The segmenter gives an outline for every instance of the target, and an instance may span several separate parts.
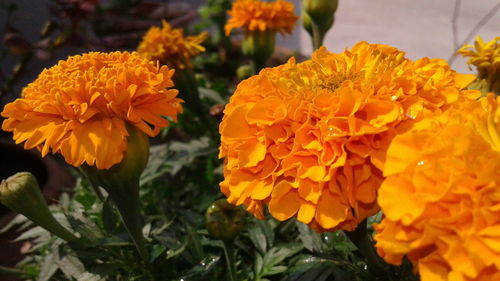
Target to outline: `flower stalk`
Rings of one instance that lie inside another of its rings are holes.
[[[367,230],[367,222],[365,218],[353,231],[344,231],[346,235],[356,246],[366,261],[369,269],[371,271],[378,277],[384,276],[390,278],[386,280],[392,280],[388,274],[385,269],[384,262],[378,255],[374,246],[373,240],[369,234]]]
[[[147,163],[149,154],[149,142],[146,135],[134,127],[128,126],[128,146],[123,161],[107,170],[99,170],[93,166],[83,165],[82,169],[95,187],[100,186],[106,191],[111,199],[115,203],[125,227],[145,264],[149,264],[149,256],[145,241],[142,232],[142,223],[140,213],[139,185],[140,175],[144,169]]]

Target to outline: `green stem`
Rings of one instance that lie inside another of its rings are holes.
[[[360,223],[356,229],[350,232],[346,231],[345,232],[347,236],[357,247],[367,262],[368,268],[378,277],[386,276],[386,279],[380,279],[383,280],[392,280],[389,275],[386,271],[385,263],[378,255],[374,247],[373,241],[367,231],[367,224],[366,219]]]
[[[316,50],[320,48],[323,44],[324,38],[324,32],[323,34],[320,30],[320,26],[313,21],[312,20],[311,25],[313,33],[312,39],[313,49]]]
[[[227,267],[229,274],[229,281],[236,281],[236,268],[234,252],[234,246],[232,241],[223,240],[223,247],[226,260]]]
[[[119,212],[125,227],[130,235],[141,257],[146,265],[149,265],[149,256],[144,237],[142,233],[142,223],[140,213],[139,188],[139,183],[137,182],[137,188],[129,188],[107,189],[109,195],[115,204]],[[114,192],[117,190],[127,190],[129,193],[119,192]]]

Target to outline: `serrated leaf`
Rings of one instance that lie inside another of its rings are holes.
[[[262,274],[263,270],[263,259],[261,255],[257,253],[256,253],[255,257],[254,268],[255,275],[260,276]]]
[[[305,248],[310,251],[313,252],[322,252],[323,250],[323,242],[322,242],[320,234],[318,234],[312,230],[311,231],[310,227],[302,223],[297,221],[296,224],[298,230],[300,234],[299,233],[299,238],[302,242]]]
[[[159,256],[165,252],[167,248],[163,245],[161,245],[155,244],[155,246],[154,244],[150,253],[150,262],[154,262]]]
[[[21,224],[25,224],[23,223],[30,222],[32,225],[32,222],[24,216],[19,214],[18,214],[6,225],[1,229],[0,230],[0,234],[2,234],[11,229],[15,226]]]
[[[58,266],[54,257],[52,254],[47,254],[49,255],[45,256],[41,265],[39,277],[38,277],[37,281],[46,281],[50,280],[57,270]]]
[[[260,254],[264,255],[267,249],[267,242],[266,237],[263,231],[260,227],[255,225],[256,226],[251,227],[248,229],[249,237],[256,248]]]
[[[179,248],[171,249],[170,248],[167,252],[167,256],[166,258],[167,260],[177,256],[178,255],[184,251],[188,243],[187,242],[189,241],[185,240]]]
[[[199,90],[200,98],[206,98],[214,102],[220,104],[224,104],[228,102],[223,98],[222,97],[219,92],[216,91],[211,89],[200,87],[197,89]]]
[[[85,268],[83,264],[76,256],[70,255],[66,255],[56,262],[62,272],[68,277],[77,278],[82,275],[85,271]]]
[[[275,266],[266,270],[265,275],[268,276],[278,274],[286,271],[289,268],[286,266]]]
[[[47,237],[51,236],[49,234],[46,230],[39,226],[35,226],[37,227],[32,228],[27,231],[24,232],[15,239],[14,241],[21,241],[31,239],[35,239],[41,237]]]
[[[106,280],[106,279],[98,275],[93,274],[88,272],[86,272],[81,275],[81,276],[77,278],[77,281],[102,281]]]

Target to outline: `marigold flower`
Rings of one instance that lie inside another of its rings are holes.
[[[468,62],[469,65],[473,65],[477,67],[489,67],[493,66],[499,69],[500,65],[500,37],[496,37],[490,41],[486,43],[483,40],[480,36],[477,36],[474,45],[465,45],[459,49],[458,53],[465,57],[469,57]]]
[[[420,273],[422,281],[453,281],[457,280],[472,281],[500,280],[500,173],[500,120],[499,99],[491,95],[482,99],[450,110],[444,114],[417,126],[412,130],[395,137],[388,150],[384,174],[387,178],[380,187],[378,201],[385,215],[381,224],[375,226],[378,252],[389,263],[400,264],[404,254],[410,259]]]
[[[220,158],[225,157],[224,173],[225,179],[220,185],[229,202],[238,205],[244,204],[249,211],[262,219],[263,207],[267,205],[271,214],[280,221],[294,216],[319,231],[336,229],[353,230],[361,220],[379,211],[376,201],[377,190],[383,179],[381,170],[384,166],[386,149],[392,139],[398,132],[406,130],[417,120],[422,119],[426,113],[440,111],[447,108],[462,96],[478,96],[476,91],[462,90],[475,76],[456,74],[443,60],[423,58],[414,62],[405,58],[403,52],[389,46],[360,42],[351,49],[339,54],[330,53],[324,48],[315,51],[311,60],[297,64],[293,58],[283,65],[262,70],[259,74],[240,83],[224,111],[225,116],[220,126],[221,139]]]
[[[233,3],[232,9],[228,13],[231,18],[230,18],[225,26],[226,35],[229,35],[232,29],[239,28],[243,28],[246,32],[257,31],[265,32],[266,31],[277,31],[282,34],[286,33],[290,34],[294,27],[298,18],[294,13],[294,4],[283,0],[278,0],[274,2],[265,2],[258,0],[238,0]]]
[[[468,45],[464,46],[457,52],[465,57],[469,57],[468,62],[469,66],[473,65],[477,68],[478,74],[478,79],[472,86],[485,92],[494,92],[500,95],[500,37],[495,38],[489,42],[485,43],[480,36],[477,36],[474,46]]]
[[[175,71],[165,66],[159,67],[135,53],[122,52],[104,53],[93,52],[81,55],[73,56],[42,72],[36,80],[28,85],[22,92],[22,98],[6,105],[1,115],[6,118],[2,125],[3,130],[13,132],[13,137],[17,144],[23,142],[26,149],[37,148],[44,157],[48,152],[60,153],[70,165],[77,166],[86,163],[99,169],[107,169],[121,161],[127,146],[127,123],[150,136],[158,135],[160,128],[169,126],[169,120],[163,117],[169,117],[176,121],[176,115],[181,112],[180,99],[176,98],[178,91],[174,89],[167,89],[174,85],[171,78]]]
[[[155,26],[151,27],[144,36],[137,49],[138,53],[151,60],[158,60],[163,64],[167,64],[170,68],[179,69],[192,68],[191,58],[196,55],[205,51],[205,49],[201,44],[209,35],[205,32],[195,36],[190,36],[184,37],[182,29],[175,29],[171,27],[171,25],[164,20],[162,20],[162,28]]]

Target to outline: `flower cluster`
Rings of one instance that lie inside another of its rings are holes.
[[[233,3],[232,9],[228,13],[230,18],[225,27],[226,34],[229,35],[232,29],[239,28],[243,28],[246,32],[253,31],[277,31],[281,33],[291,33],[295,25],[298,18],[294,13],[294,5],[291,3],[284,0],[278,0],[274,2],[265,2],[258,0],[238,0]]]
[[[161,63],[167,65],[171,68],[178,69],[192,68],[191,59],[192,57],[206,50],[201,44],[209,35],[205,32],[204,32],[196,36],[190,36],[184,37],[182,29],[173,29],[170,24],[163,20],[162,23],[162,28],[154,26],[147,31],[137,49],[138,53],[151,60],[157,60]]]
[[[422,281],[452,281],[456,280],[473,281],[500,280],[500,120],[499,100],[491,94],[481,100],[458,106],[442,115],[417,125],[411,130],[394,138],[388,151],[384,174],[387,178],[379,189],[379,203],[385,215],[381,224],[375,226],[378,252],[388,263],[399,264],[405,254],[420,273]]]
[[[224,173],[225,179],[220,185],[229,202],[238,205],[244,204],[249,211],[258,217],[263,217],[263,207],[267,205],[271,214],[280,221],[295,216],[300,221],[319,231],[339,229],[353,230],[361,220],[379,211],[376,201],[377,190],[383,179],[381,170],[384,166],[386,149],[394,136],[410,127],[425,115],[446,109],[462,96],[478,96],[476,91],[461,90],[474,79],[474,75],[462,75],[452,71],[444,60],[424,58],[416,61],[406,59],[403,52],[389,46],[360,42],[351,49],[339,54],[330,53],[324,47],[317,50],[310,61],[298,63],[292,58],[284,65],[263,70],[257,75],[240,83],[224,111],[224,117],[220,127],[221,138],[220,157],[225,157]]]
[[[161,128],[169,125],[166,115],[176,121],[176,115],[181,112],[180,99],[176,98],[177,90],[167,88],[174,86],[171,78],[174,72],[166,66],[159,67],[135,53],[122,52],[104,53],[94,52],[71,57],[42,72],[37,79],[23,90],[22,97],[5,106],[1,115],[6,118],[2,125],[3,130],[13,132],[13,137],[17,143],[25,142],[25,149],[37,148],[44,156],[51,151],[61,153],[69,164],[78,166],[84,163],[102,169],[107,169],[121,161],[127,147],[128,125],[133,126],[149,136],[156,136]]]

